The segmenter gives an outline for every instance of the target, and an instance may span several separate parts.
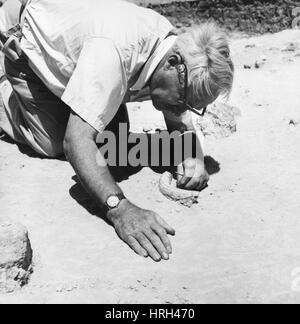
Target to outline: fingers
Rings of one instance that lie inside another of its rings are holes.
[[[192,178],[187,184],[185,187],[185,189],[190,190],[201,191],[207,187],[209,179],[209,177],[205,175],[201,175],[203,176]]]
[[[167,234],[172,235],[170,236],[175,236],[176,232],[174,228],[173,228],[168,224],[167,224],[165,220],[160,217],[161,216],[156,215],[156,219],[159,224],[160,225],[166,230]]]
[[[148,230],[144,231],[144,234],[139,234],[135,237],[139,243],[152,259],[157,262],[162,261],[160,259],[169,260],[169,256],[172,252],[172,246],[168,237],[166,234],[175,235],[175,230],[169,225],[159,216],[155,214],[156,223],[152,224],[152,225]]]
[[[206,187],[207,189],[208,183],[210,178],[208,173],[205,170],[205,173],[200,179],[198,187],[197,186],[196,190],[201,191],[205,189]]]
[[[128,237],[127,243],[135,253],[143,257],[148,257],[148,253],[147,252],[139,243],[134,237],[130,236]]]
[[[177,179],[177,186],[179,187],[183,187],[187,182],[187,180],[185,176],[185,172],[183,164],[180,164],[177,169],[178,174]]]
[[[149,230],[149,231],[145,233],[146,236],[156,250],[160,255],[162,259],[167,260],[169,260],[169,253],[168,253],[166,248],[159,237],[156,234],[153,230]]]
[[[142,234],[138,234],[136,238],[139,243],[153,260],[156,262],[157,262],[161,261],[161,257],[160,255],[154,247],[150,242],[146,236]]]
[[[178,188],[186,188],[187,184],[190,182],[191,178],[186,176],[182,176],[180,180],[178,180],[177,184]]]
[[[191,178],[189,182],[186,184],[184,188],[187,190],[195,190],[199,187],[200,183],[200,178]],[[201,184],[202,186],[202,183]]]
[[[180,164],[178,167],[178,173],[177,184],[178,188],[183,188],[187,189],[187,186],[192,179],[193,183],[193,186],[195,186],[194,179],[196,179],[195,174],[196,176],[196,168],[194,167],[186,168],[184,164]],[[192,190],[191,188],[190,190]]]
[[[188,190],[195,190],[200,191],[207,187],[207,184],[209,180],[209,176],[205,169],[204,170],[202,164],[193,162],[193,160],[188,160],[182,164],[178,166],[178,171],[177,186],[180,188]]]
[[[194,190],[201,191],[208,187],[208,180],[201,180],[199,184]]]
[[[168,253],[168,254],[172,254],[172,246],[170,241],[167,235],[166,230],[161,228],[160,226],[155,226],[155,224],[152,228],[155,233],[156,233],[166,249]]]

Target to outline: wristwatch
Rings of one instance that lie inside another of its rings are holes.
[[[125,194],[116,194],[118,195],[113,195],[109,196],[107,200],[106,201],[105,205],[107,210],[107,212],[114,209],[118,208],[121,202],[122,201],[126,199],[127,198],[123,195]]]

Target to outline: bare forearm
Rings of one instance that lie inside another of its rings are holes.
[[[71,112],[64,140],[64,150],[67,157],[77,174],[81,182],[87,191],[99,206],[101,206],[106,203],[108,198],[112,195],[122,194],[121,190],[114,180],[107,167],[103,162],[104,160],[96,144],[96,140],[98,132],[92,127],[72,111]],[[175,235],[175,231],[159,217],[156,213],[139,208],[126,199],[123,199],[117,207],[109,210],[106,216],[111,222],[119,236],[126,243],[138,254],[145,257],[149,256],[154,260],[159,262],[162,258],[167,260],[172,250],[167,234]]]
[[[99,158],[101,154],[95,142],[91,139],[85,139],[75,143],[70,142],[65,145],[65,151],[68,159],[74,169],[82,184],[89,194],[96,202],[100,206],[104,205],[109,195],[123,193],[113,178],[107,166],[103,165],[99,163]]]
[[[193,140],[193,145],[196,151],[193,157],[196,158],[204,163],[204,137],[202,132],[200,128],[196,126],[195,122],[190,112],[185,112],[187,113],[180,115],[182,116],[177,116],[169,112],[164,112],[166,124],[169,132],[178,131],[182,133],[192,132],[195,134]]]
[[[201,130],[197,130],[195,129],[194,131],[196,135],[196,143],[197,149],[196,154],[196,158],[203,162],[204,165],[205,152],[204,154],[204,138],[203,134]]]

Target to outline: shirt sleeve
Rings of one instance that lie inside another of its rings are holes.
[[[84,120],[99,132],[103,132],[105,128],[113,118],[117,112],[122,102],[126,92],[127,86],[127,79],[119,53],[113,42],[111,40],[103,38],[91,38],[85,42],[79,58],[76,67],[61,99],[77,114]]]

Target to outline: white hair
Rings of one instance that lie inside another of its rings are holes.
[[[187,65],[189,77],[189,86],[193,88],[191,101],[196,105],[200,97],[207,96],[214,99],[220,95],[229,96],[231,92],[234,76],[234,66],[230,56],[229,42],[224,31],[214,23],[210,22],[193,28],[189,31],[179,36],[176,45]]]

